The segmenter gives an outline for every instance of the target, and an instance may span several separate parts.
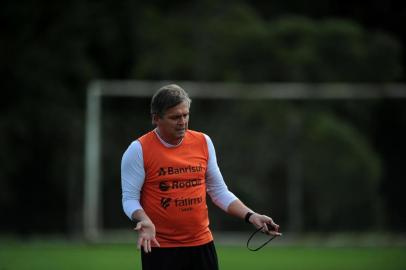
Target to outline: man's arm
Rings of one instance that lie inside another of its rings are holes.
[[[279,224],[274,223],[273,219],[265,215],[259,214],[253,211],[249,208],[242,202],[238,199],[230,204],[227,209],[227,213],[228,213],[241,219],[245,219],[248,222],[252,224],[257,228],[263,228],[263,232],[273,235],[281,236],[282,235],[279,231]],[[270,227],[266,225],[271,225],[271,229]]]
[[[246,221],[252,224],[257,228],[264,227],[263,231],[273,235],[282,235],[278,232],[279,228],[279,225],[275,224],[270,217],[256,213],[239,200],[233,193],[228,190],[218,166],[214,146],[209,136],[205,135],[208,148],[209,157],[206,174],[207,186],[207,190],[214,203],[229,214],[242,219],[247,219]],[[271,225],[272,229],[268,230],[267,224]]]
[[[145,177],[145,173],[144,169],[142,148],[139,141],[132,142],[123,155],[121,163],[121,177],[122,197],[122,201],[123,209],[129,219],[132,219],[132,214],[137,210],[142,208],[140,202],[140,198],[141,190],[143,186]]]
[[[134,230],[138,231],[139,235],[138,234],[137,248],[140,249],[143,247],[145,253],[151,252],[151,242],[153,242],[156,246],[160,246],[159,242],[156,239],[156,232],[155,227],[153,223],[145,212],[141,209],[140,209],[133,212],[132,217],[132,221],[136,222],[136,226]]]
[[[206,173],[206,185],[207,191],[211,198],[214,204],[223,210],[227,212],[228,207],[233,201],[239,199],[230,191],[225,183],[217,163],[216,155],[215,151],[214,146],[209,136],[205,135],[206,140],[208,148],[208,156],[209,154]]]
[[[139,141],[134,141],[129,147],[124,154],[122,159],[121,166],[122,201],[124,211],[131,220],[137,224],[134,230],[138,231],[138,241],[137,245],[139,249],[143,247],[146,253],[151,251],[151,240],[155,245],[159,246],[159,244],[155,237],[156,237],[156,232],[154,224],[144,211],[140,203],[140,194],[145,178],[145,174],[143,160],[142,148]]]

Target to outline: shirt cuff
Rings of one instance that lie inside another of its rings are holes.
[[[123,209],[125,213],[129,218],[131,221],[132,219],[132,215],[134,212],[138,210],[143,209],[139,201],[140,200],[127,200],[123,202]]]

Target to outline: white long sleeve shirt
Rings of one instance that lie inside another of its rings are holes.
[[[142,208],[140,201],[140,195],[145,179],[145,174],[142,148],[141,144],[138,140],[134,140],[130,145],[123,155],[121,165],[122,204],[125,214],[131,219],[134,212]],[[209,136],[205,135],[208,148],[208,161],[206,173],[206,189],[214,204],[215,204],[226,212],[229,205],[238,198],[233,193],[229,191],[225,183],[217,163],[217,160],[214,146]],[[156,135],[164,146],[169,147],[174,147],[177,145],[171,145],[167,143],[155,132]]]

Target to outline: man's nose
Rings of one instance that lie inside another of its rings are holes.
[[[179,124],[183,124],[182,125],[187,123],[187,116],[182,116],[181,118],[180,116],[179,123]]]

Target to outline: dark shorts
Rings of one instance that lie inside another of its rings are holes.
[[[141,252],[142,268],[144,270],[218,270],[218,262],[215,247],[213,242],[209,242],[208,244],[192,247],[159,248],[152,248],[152,252],[149,253]]]

